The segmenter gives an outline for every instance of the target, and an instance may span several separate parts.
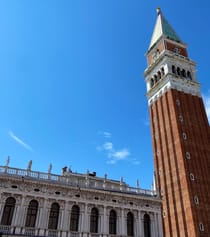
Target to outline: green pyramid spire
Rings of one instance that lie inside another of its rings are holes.
[[[157,8],[157,12],[158,14],[155,26],[152,37],[150,44],[149,49],[158,41],[161,36],[165,36],[165,37],[174,41],[182,43],[182,40],[180,38],[168,22],[163,15],[160,9],[161,8]]]

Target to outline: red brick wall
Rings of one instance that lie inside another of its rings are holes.
[[[153,56],[157,50],[158,52],[159,50],[159,54],[160,53],[166,49],[167,50],[174,52],[174,48],[178,48],[180,50],[180,54],[186,57],[188,57],[187,51],[186,48],[181,47],[171,43],[170,42],[161,40],[156,46],[154,51],[153,49],[147,56],[148,64],[151,65],[154,61]]]
[[[163,194],[162,199],[163,201],[162,208],[166,215],[163,219],[165,236],[196,237],[210,236],[210,164],[209,127],[203,103],[201,98],[173,90],[170,90],[150,106],[150,113],[153,145],[156,181],[158,190]],[[205,228],[205,232],[200,232],[198,226],[200,221],[203,223]],[[194,198],[195,194],[199,199],[199,205],[195,205]],[[187,150],[191,155],[191,160],[186,159],[186,154]],[[190,178],[190,173],[194,174],[195,179],[193,182]],[[183,140],[182,133],[186,133],[187,139]],[[181,114],[184,121],[178,121]],[[175,104],[178,98],[180,105]]]
[[[186,57],[188,57],[186,48],[176,46],[175,44],[171,43],[166,41],[165,43],[166,47],[167,50],[174,51],[174,48],[178,48],[180,50],[180,54]]]
[[[164,49],[164,42],[162,41],[160,41],[158,45],[155,47],[155,52],[153,49],[147,56],[148,60],[148,64],[151,65],[153,62],[154,61],[153,56],[156,51],[159,51],[160,54]]]

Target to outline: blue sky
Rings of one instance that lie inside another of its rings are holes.
[[[1,118],[0,129],[0,164],[4,166],[7,155],[11,157],[10,166],[22,168],[26,168],[29,160],[33,160],[32,169],[44,172],[48,170],[49,164],[52,163],[52,172],[59,174],[63,166],[71,167],[74,172],[85,173],[87,169],[91,172],[96,171],[98,176],[102,176],[106,173],[109,178],[120,180],[121,175],[126,182],[134,187],[138,178],[142,188],[150,189],[153,176],[153,168],[151,139],[146,95],[146,88],[143,76],[146,65],[145,53],[149,45],[156,18],[156,7],[160,6],[165,16],[181,38],[185,42],[189,45],[188,50],[190,57],[197,62],[197,74],[207,106],[210,115],[210,86],[209,82],[210,22],[210,4],[208,0],[179,0],[173,1],[157,0],[20,0],[0,0],[0,97]]]

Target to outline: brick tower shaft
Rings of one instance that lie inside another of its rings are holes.
[[[195,63],[188,56],[186,46],[164,17],[159,8],[156,23],[151,42],[147,54],[148,66],[145,73],[147,88],[147,93],[150,115],[155,172],[156,187],[162,198],[162,212],[165,237],[205,237],[210,236],[210,177],[209,173],[210,169],[210,133],[209,125],[204,106],[200,92],[200,86],[197,80],[196,75]]]

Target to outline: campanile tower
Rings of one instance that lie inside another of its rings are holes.
[[[159,8],[156,23],[147,54],[148,67],[145,71],[145,75],[147,88],[147,93],[150,115],[154,161],[156,186],[162,198],[162,211],[163,219],[164,237],[210,237],[210,129],[200,91],[200,85],[196,77],[196,67],[195,62],[188,58],[187,47],[170,25],[163,15]]]

